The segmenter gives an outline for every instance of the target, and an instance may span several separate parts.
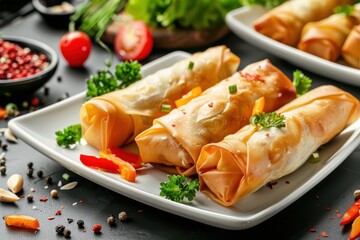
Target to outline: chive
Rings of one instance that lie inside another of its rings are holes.
[[[309,157],[308,162],[311,163],[318,163],[320,161],[320,157],[318,151],[316,151]]]
[[[229,93],[232,94],[236,93],[237,91],[237,85],[233,84],[235,85],[230,85],[229,88]]]
[[[164,112],[170,112],[171,108],[171,105],[169,104],[162,104],[161,107],[161,111]]]
[[[188,67],[189,70],[192,70],[194,66],[194,62],[190,61]]]

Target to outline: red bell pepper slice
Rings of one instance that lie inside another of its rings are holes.
[[[119,170],[120,168],[121,177],[126,180],[131,182],[135,182],[136,176],[136,171],[134,167],[129,162],[125,161],[113,154],[107,152],[103,150],[100,151],[100,156],[101,158],[105,158],[109,160],[115,164],[118,165]]]
[[[351,230],[350,233],[349,240],[354,240],[359,237],[360,237],[360,217],[358,216],[354,221],[352,224]]]
[[[120,148],[116,147],[110,147],[108,151],[109,152],[119,158],[125,161],[130,163],[135,169],[141,168],[143,165],[143,163],[139,155],[131,152],[128,152]]]
[[[89,167],[98,169],[104,171],[114,173],[119,173],[120,171],[119,166],[111,161],[105,158],[100,158],[93,156],[88,155],[80,154],[80,160],[84,165]]]
[[[349,208],[344,214],[340,223],[340,226],[342,226],[347,224],[351,222],[356,219],[359,215],[360,205],[360,199],[359,199],[349,207]]]

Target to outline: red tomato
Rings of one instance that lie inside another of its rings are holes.
[[[115,51],[118,57],[122,60],[141,60],[146,58],[150,53],[153,47],[153,38],[150,30],[148,26],[144,23],[140,21],[132,21],[132,22],[120,26],[115,38],[114,45]]]
[[[73,31],[65,34],[60,40],[60,50],[63,56],[70,66],[74,67],[78,67],[82,66],[87,59],[91,51],[92,44],[91,40],[87,34],[83,32],[79,31]]]

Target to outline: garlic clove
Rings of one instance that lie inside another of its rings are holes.
[[[23,177],[21,175],[17,174],[13,174],[12,177],[11,175],[7,181],[7,185],[10,191],[14,193],[18,193],[23,187]]]
[[[0,202],[15,202],[19,200],[20,198],[15,194],[11,192],[4,189],[0,188]]]
[[[17,143],[18,140],[17,139],[13,132],[12,132],[10,128],[6,128],[4,132],[5,139],[10,142]]]

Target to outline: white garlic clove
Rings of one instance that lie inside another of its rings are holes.
[[[1,189],[0,187],[0,202],[15,202],[19,200],[20,198],[15,194],[11,192],[4,189]]]
[[[21,175],[17,174],[13,174],[12,177],[11,175],[7,181],[7,185],[10,191],[14,193],[18,193],[23,187],[23,177]]]
[[[10,128],[6,128],[4,132],[5,139],[10,142],[17,143],[18,140],[17,139],[13,132],[12,132]]]

